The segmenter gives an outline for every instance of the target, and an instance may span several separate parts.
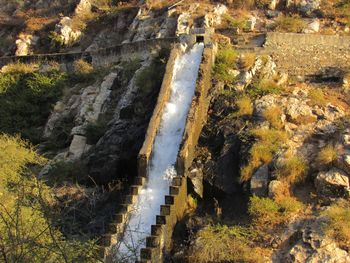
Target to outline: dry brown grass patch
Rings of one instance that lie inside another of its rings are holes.
[[[330,145],[329,145],[320,150],[317,156],[317,161],[319,165],[329,165],[333,163],[337,158],[337,152],[334,146]]]
[[[274,107],[270,107],[265,110],[263,115],[264,117],[270,124],[273,128],[278,129],[278,130],[283,128],[284,126],[284,125],[281,119],[282,113],[282,109],[278,106],[272,106]]]

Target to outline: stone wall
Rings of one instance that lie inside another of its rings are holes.
[[[309,34],[284,33],[269,32],[266,36],[263,53],[271,55],[276,63],[278,71],[287,72],[293,76],[303,76],[314,75],[327,68],[338,68],[344,70],[350,68],[350,36],[339,36],[331,35]]]
[[[156,224],[151,226],[151,235],[147,237],[146,244],[146,248],[141,249],[141,262],[163,262],[164,254],[170,251],[172,243],[172,235],[174,226],[184,215],[186,207],[187,193],[187,173],[194,157],[194,151],[198,141],[201,130],[206,121],[210,97],[208,93],[211,86],[211,73],[215,55],[215,47],[211,45],[204,49],[202,60],[200,67],[194,98],[193,98],[187,119],[184,133],[176,164],[177,176],[173,180],[169,190],[169,195],[165,196],[165,204],[160,206],[160,214],[156,216]]]
[[[48,54],[41,54],[26,56],[16,56],[0,57],[0,67],[10,63],[18,62],[27,63],[34,63],[46,61],[52,61],[64,64],[68,64],[78,59],[82,58],[90,62],[95,66],[106,66],[110,65],[117,60],[119,60],[124,57],[130,57],[130,53],[136,53],[141,54],[148,52],[153,53],[153,50],[158,50],[162,48],[167,48],[173,43],[177,42],[178,39],[175,36],[170,38],[148,39],[146,40],[122,44],[107,48],[96,50],[98,51],[84,52],[56,53]]]

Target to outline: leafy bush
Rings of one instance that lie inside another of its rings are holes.
[[[283,88],[277,85],[277,83],[273,80],[266,79],[262,79],[249,85],[248,89],[247,90],[247,95],[248,93],[250,97],[260,97],[269,94],[280,94],[283,90]]]
[[[298,15],[288,16],[283,15],[279,17],[276,22],[276,30],[286,32],[293,32],[297,33],[302,31],[305,27],[305,23]]]
[[[283,163],[279,164],[276,170],[277,177],[280,179],[292,184],[300,182],[304,180],[306,176],[308,171],[308,167],[306,163],[302,158],[295,156],[294,157],[286,158]]]
[[[264,164],[266,164],[272,161],[274,155],[280,148],[287,139],[288,137],[286,133],[281,131],[276,130],[272,129],[261,128],[257,129],[253,129],[251,132],[252,135],[258,139],[253,145],[250,150],[250,157],[247,163],[247,165],[242,167],[240,172],[241,172],[240,178],[241,182],[248,181],[257,168]]]
[[[13,137],[6,135],[0,135],[0,187],[1,191],[0,198],[0,225],[1,241],[0,252],[1,258],[8,262],[96,262],[97,258],[97,247],[94,241],[82,242],[78,240],[67,240],[52,222],[56,222],[52,215],[53,206],[52,191],[33,175],[28,167],[34,165],[43,165],[46,161],[37,154],[29,144],[18,137]]]
[[[284,125],[281,119],[282,113],[282,111],[280,107],[278,106],[274,106],[266,109],[263,114],[264,118],[269,122],[272,127],[273,128],[279,130],[283,128],[284,126]]]
[[[329,222],[325,226],[325,230],[327,235],[335,239],[342,248],[349,250],[350,248],[350,208],[349,201],[341,200],[336,203],[332,204],[329,209],[323,213],[329,218]]]
[[[334,146],[330,145],[329,145],[325,147],[318,153],[317,159],[317,163],[318,161],[319,165],[328,165],[333,163],[337,158],[337,152]]]
[[[252,103],[251,99],[249,97],[245,96],[241,97],[242,98],[237,99],[236,104],[238,108],[238,111],[236,112],[236,116],[248,116],[252,115],[254,109]]]
[[[263,262],[262,249],[252,247],[251,244],[252,239],[256,237],[256,233],[249,228],[237,226],[230,227],[226,226],[217,225],[215,226],[208,226],[198,232],[196,242],[191,251],[190,261],[199,263],[210,262]]]
[[[65,83],[66,75],[57,71],[53,71],[48,73],[43,74],[36,72],[28,73],[4,74],[0,74],[0,131],[12,134],[19,133],[25,138],[29,139],[34,143],[38,143],[42,127],[45,123],[49,115],[53,105],[62,94],[62,89]]]
[[[236,66],[237,54],[235,50],[234,50],[230,47],[220,47],[220,48],[217,55],[215,64],[214,69],[214,76],[217,80],[222,81],[228,83],[232,83],[235,79],[235,77],[230,71],[234,70],[238,67]]]

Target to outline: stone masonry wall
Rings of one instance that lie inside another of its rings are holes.
[[[278,71],[287,72],[293,76],[305,76],[314,75],[327,68],[333,67],[345,70],[350,68],[350,36],[341,36],[327,35],[311,34],[281,33],[271,32],[266,34],[266,40],[263,53],[272,55],[274,61],[276,62]]]

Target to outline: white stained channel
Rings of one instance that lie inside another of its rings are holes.
[[[160,205],[164,204],[164,196],[169,194],[169,187],[171,180],[176,174],[174,166],[181,142],[188,113],[192,99],[194,95],[198,73],[204,47],[203,43],[197,44],[188,52],[178,56],[175,62],[173,76],[171,86],[171,93],[169,101],[165,106],[161,121],[160,128],[155,138],[152,156],[148,174],[148,181],[145,187],[140,194],[128,221],[123,238],[116,246],[114,252],[114,260],[117,262],[134,262],[138,259],[141,247],[145,247],[146,237],[151,233],[151,225],[155,224],[156,216],[160,211]]]

